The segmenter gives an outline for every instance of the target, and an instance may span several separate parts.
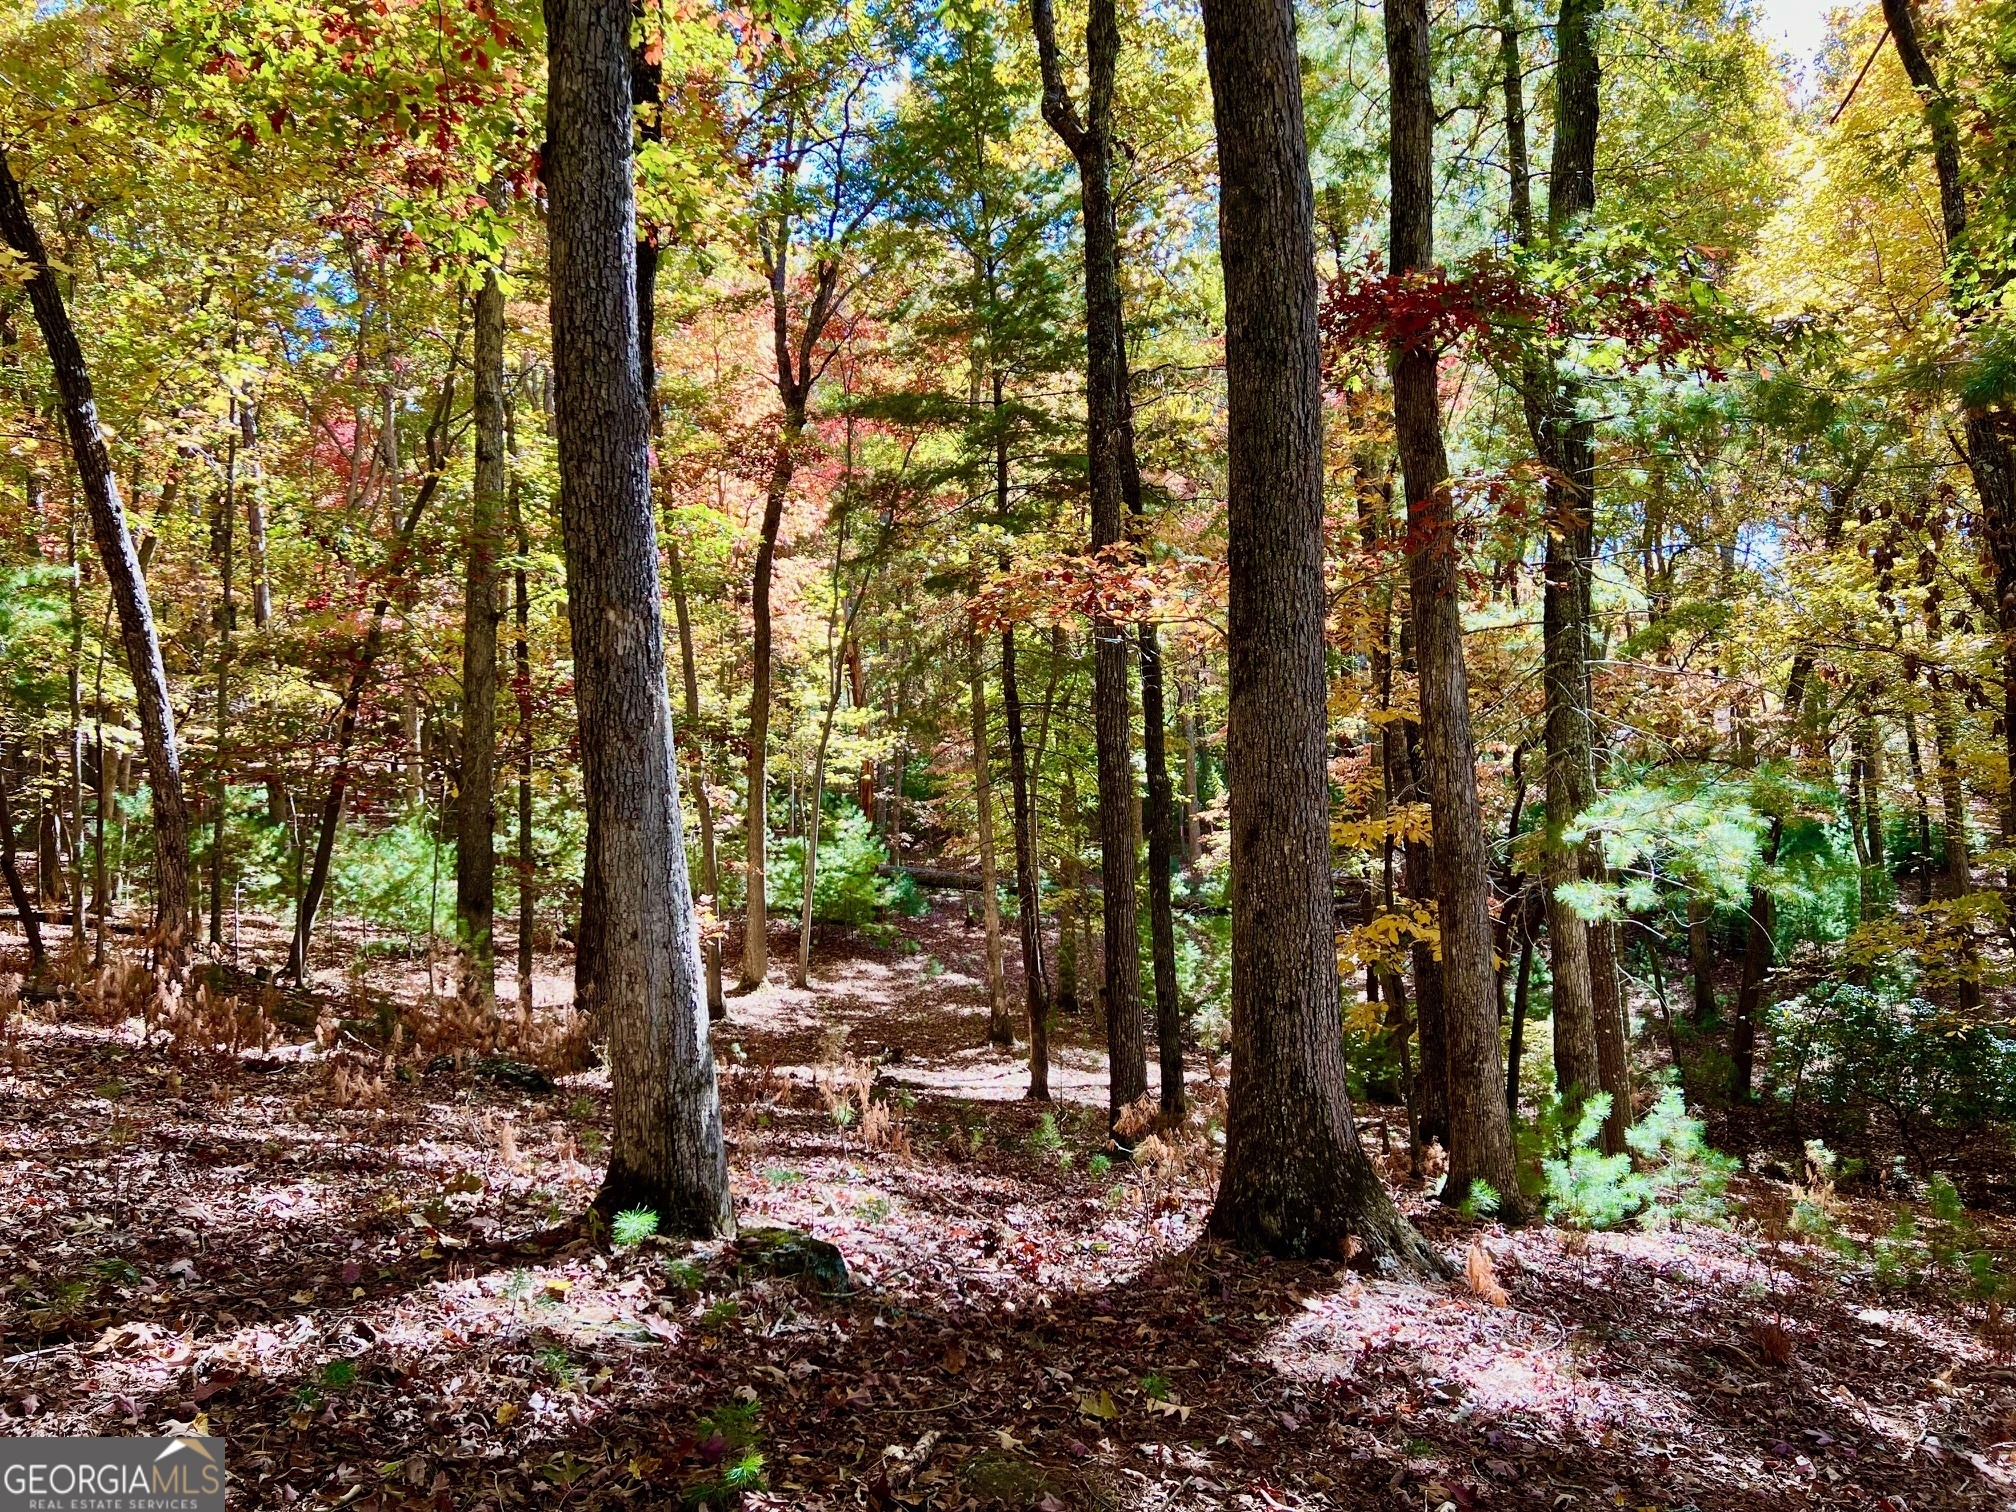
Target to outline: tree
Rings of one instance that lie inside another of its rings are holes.
[[[88,507],[94,538],[116,604],[128,668],[135,690],[153,793],[157,887],[155,924],[161,961],[172,968],[179,962],[191,921],[189,825],[181,778],[174,711],[145,578],[132,539],[101,426],[90,376],[48,257],[4,150],[0,150],[0,240],[29,266],[28,292],[56,379],[71,450]]]
[[[1489,1184],[1503,1216],[1514,1221],[1523,1214],[1505,1101],[1494,986],[1489,867],[1477,789],[1463,635],[1454,491],[1442,437],[1437,350],[1421,336],[1395,347],[1392,372],[1395,425],[1408,513],[1407,558],[1420,696],[1423,764],[1435,830],[1434,851],[1448,1073],[1450,1164],[1443,1200],[1461,1203],[1477,1183]],[[1391,265],[1395,276],[1426,274],[1434,265],[1433,99],[1427,0],[1389,0],[1385,13],[1391,104]]]
[[[1322,369],[1318,339],[1312,193],[1307,165],[1293,7],[1288,0],[1207,0],[1204,17],[1221,171],[1220,244],[1226,291],[1230,630],[1233,916],[1233,1057],[1223,1177],[1210,1222],[1212,1233],[1287,1256],[1348,1255],[1352,1239],[1372,1258],[1434,1274],[1440,1262],[1394,1209],[1358,1142],[1346,1083],[1331,916],[1323,559]]]
[[[741,86],[752,94],[736,149],[741,171],[751,180],[750,241],[768,286],[779,413],[752,575],[752,669],[750,681],[746,817],[746,905],[741,984],[746,990],[762,985],[768,962],[764,859],[767,831],[767,770],[773,675],[773,572],[785,507],[799,463],[812,392],[832,355],[826,339],[852,288],[848,252],[882,201],[882,186],[858,161],[873,139],[873,118],[859,107],[884,65],[850,6],[842,3],[780,21],[782,28],[757,49],[757,63]],[[801,288],[797,257],[807,257],[809,288]]]
[[[1064,84],[1051,0],[1029,0],[1043,74],[1043,116],[1077,163],[1084,239],[1087,438],[1090,497],[1090,548],[1096,559],[1124,550],[1125,461],[1132,448],[1128,431],[1117,227],[1111,197],[1112,105],[1120,39],[1114,0],[1090,0],[1086,32],[1088,87],[1082,120]],[[1126,637],[1111,615],[1095,612],[1093,714],[1096,740],[1110,1116],[1115,1121],[1146,1089],[1139,955],[1134,781],[1132,764]]]
[[[661,1231],[706,1236],[734,1231],[717,1088],[707,1031],[697,924],[686,867],[666,669],[649,467],[649,425],[638,357],[629,39],[631,11],[627,0],[551,0],[548,9],[549,88],[547,176],[560,495],[585,799],[599,838],[591,862],[604,908],[596,982],[609,1031],[614,1109],[610,1164],[596,1204],[604,1213],[643,1206],[657,1213]]]
[[[474,307],[475,470],[466,553],[462,670],[462,745],[456,807],[456,901],[458,941],[463,954],[462,993],[465,1001],[485,1022],[495,1016],[495,955],[494,948],[498,628],[502,617],[501,574],[507,507],[505,428],[504,295],[497,266],[486,267]]]

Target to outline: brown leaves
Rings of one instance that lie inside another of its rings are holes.
[[[1501,1308],[1510,1306],[1510,1295],[1497,1279],[1493,1262],[1481,1242],[1473,1240],[1469,1247],[1464,1266],[1464,1283],[1470,1291],[1491,1306]]]

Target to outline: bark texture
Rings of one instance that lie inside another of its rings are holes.
[[[27,292],[48,351],[95,542],[117,612],[149,769],[155,834],[157,892],[156,931],[161,960],[172,967],[179,962],[191,922],[189,819],[182,783],[174,712],[147,589],[98,417],[89,372],[42,243],[4,150],[0,150],[0,236],[32,269]]]
[[[1339,1256],[1354,1248],[1376,1264],[1437,1273],[1440,1261],[1394,1208],[1358,1141],[1347,1087],[1330,901],[1323,561],[1323,419],[1311,192],[1292,0],[1205,0],[1204,24],[1220,159],[1220,233],[1226,292],[1230,575],[1228,768],[1231,782],[1233,1048],[1223,1176],[1209,1226],[1218,1236],[1282,1255]]]
[[[1396,350],[1393,365],[1395,420],[1408,515],[1408,566],[1421,711],[1423,777],[1433,815],[1449,1101],[1449,1170],[1443,1200],[1461,1203],[1480,1179],[1496,1192],[1501,1216],[1516,1221],[1523,1213],[1516,1175],[1496,1014],[1489,890],[1490,863],[1476,786],[1459,587],[1459,552],[1440,421],[1436,351],[1417,344]],[[1427,0],[1389,0],[1385,13],[1391,93],[1391,255],[1395,274],[1433,267],[1433,105]]]
[[[554,367],[561,510],[586,807],[597,825],[596,882],[604,904],[596,982],[609,1032],[614,1110],[610,1165],[596,1206],[606,1212],[642,1206],[657,1212],[661,1232],[706,1236],[733,1230],[715,1070],[707,1035],[697,926],[685,862],[665,658],[648,456],[648,418],[637,348],[629,47],[631,11],[627,0],[549,0],[548,185]]]

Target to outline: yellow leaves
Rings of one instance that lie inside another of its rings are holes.
[[[508,1425],[518,1414],[520,1409],[517,1404],[508,1401],[499,1404],[495,1410],[494,1417],[499,1426]]]
[[[1381,963],[1399,968],[1416,943],[1427,944],[1439,956],[1439,929],[1431,903],[1414,902],[1410,906],[1379,912],[1368,923],[1354,927],[1338,938],[1339,969],[1352,970],[1367,964]]]
[[[34,278],[36,271],[35,265],[26,257],[10,246],[0,244],[0,284],[23,288]]]
[[[1080,1396],[1078,1405],[1080,1413],[1089,1418],[1109,1422],[1116,1420],[1120,1414],[1109,1390],[1102,1389],[1095,1395],[1088,1393]]]
[[[1366,852],[1379,852],[1389,840],[1397,844],[1431,842],[1432,826],[1427,804],[1395,805],[1384,819],[1374,818],[1333,820],[1331,827],[1332,843],[1340,847]]]

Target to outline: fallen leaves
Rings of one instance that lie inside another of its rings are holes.
[[[1463,1272],[1465,1286],[1473,1293],[1492,1307],[1504,1308],[1510,1305],[1509,1293],[1497,1279],[1492,1259],[1481,1243],[1473,1239],[1468,1249]]]

